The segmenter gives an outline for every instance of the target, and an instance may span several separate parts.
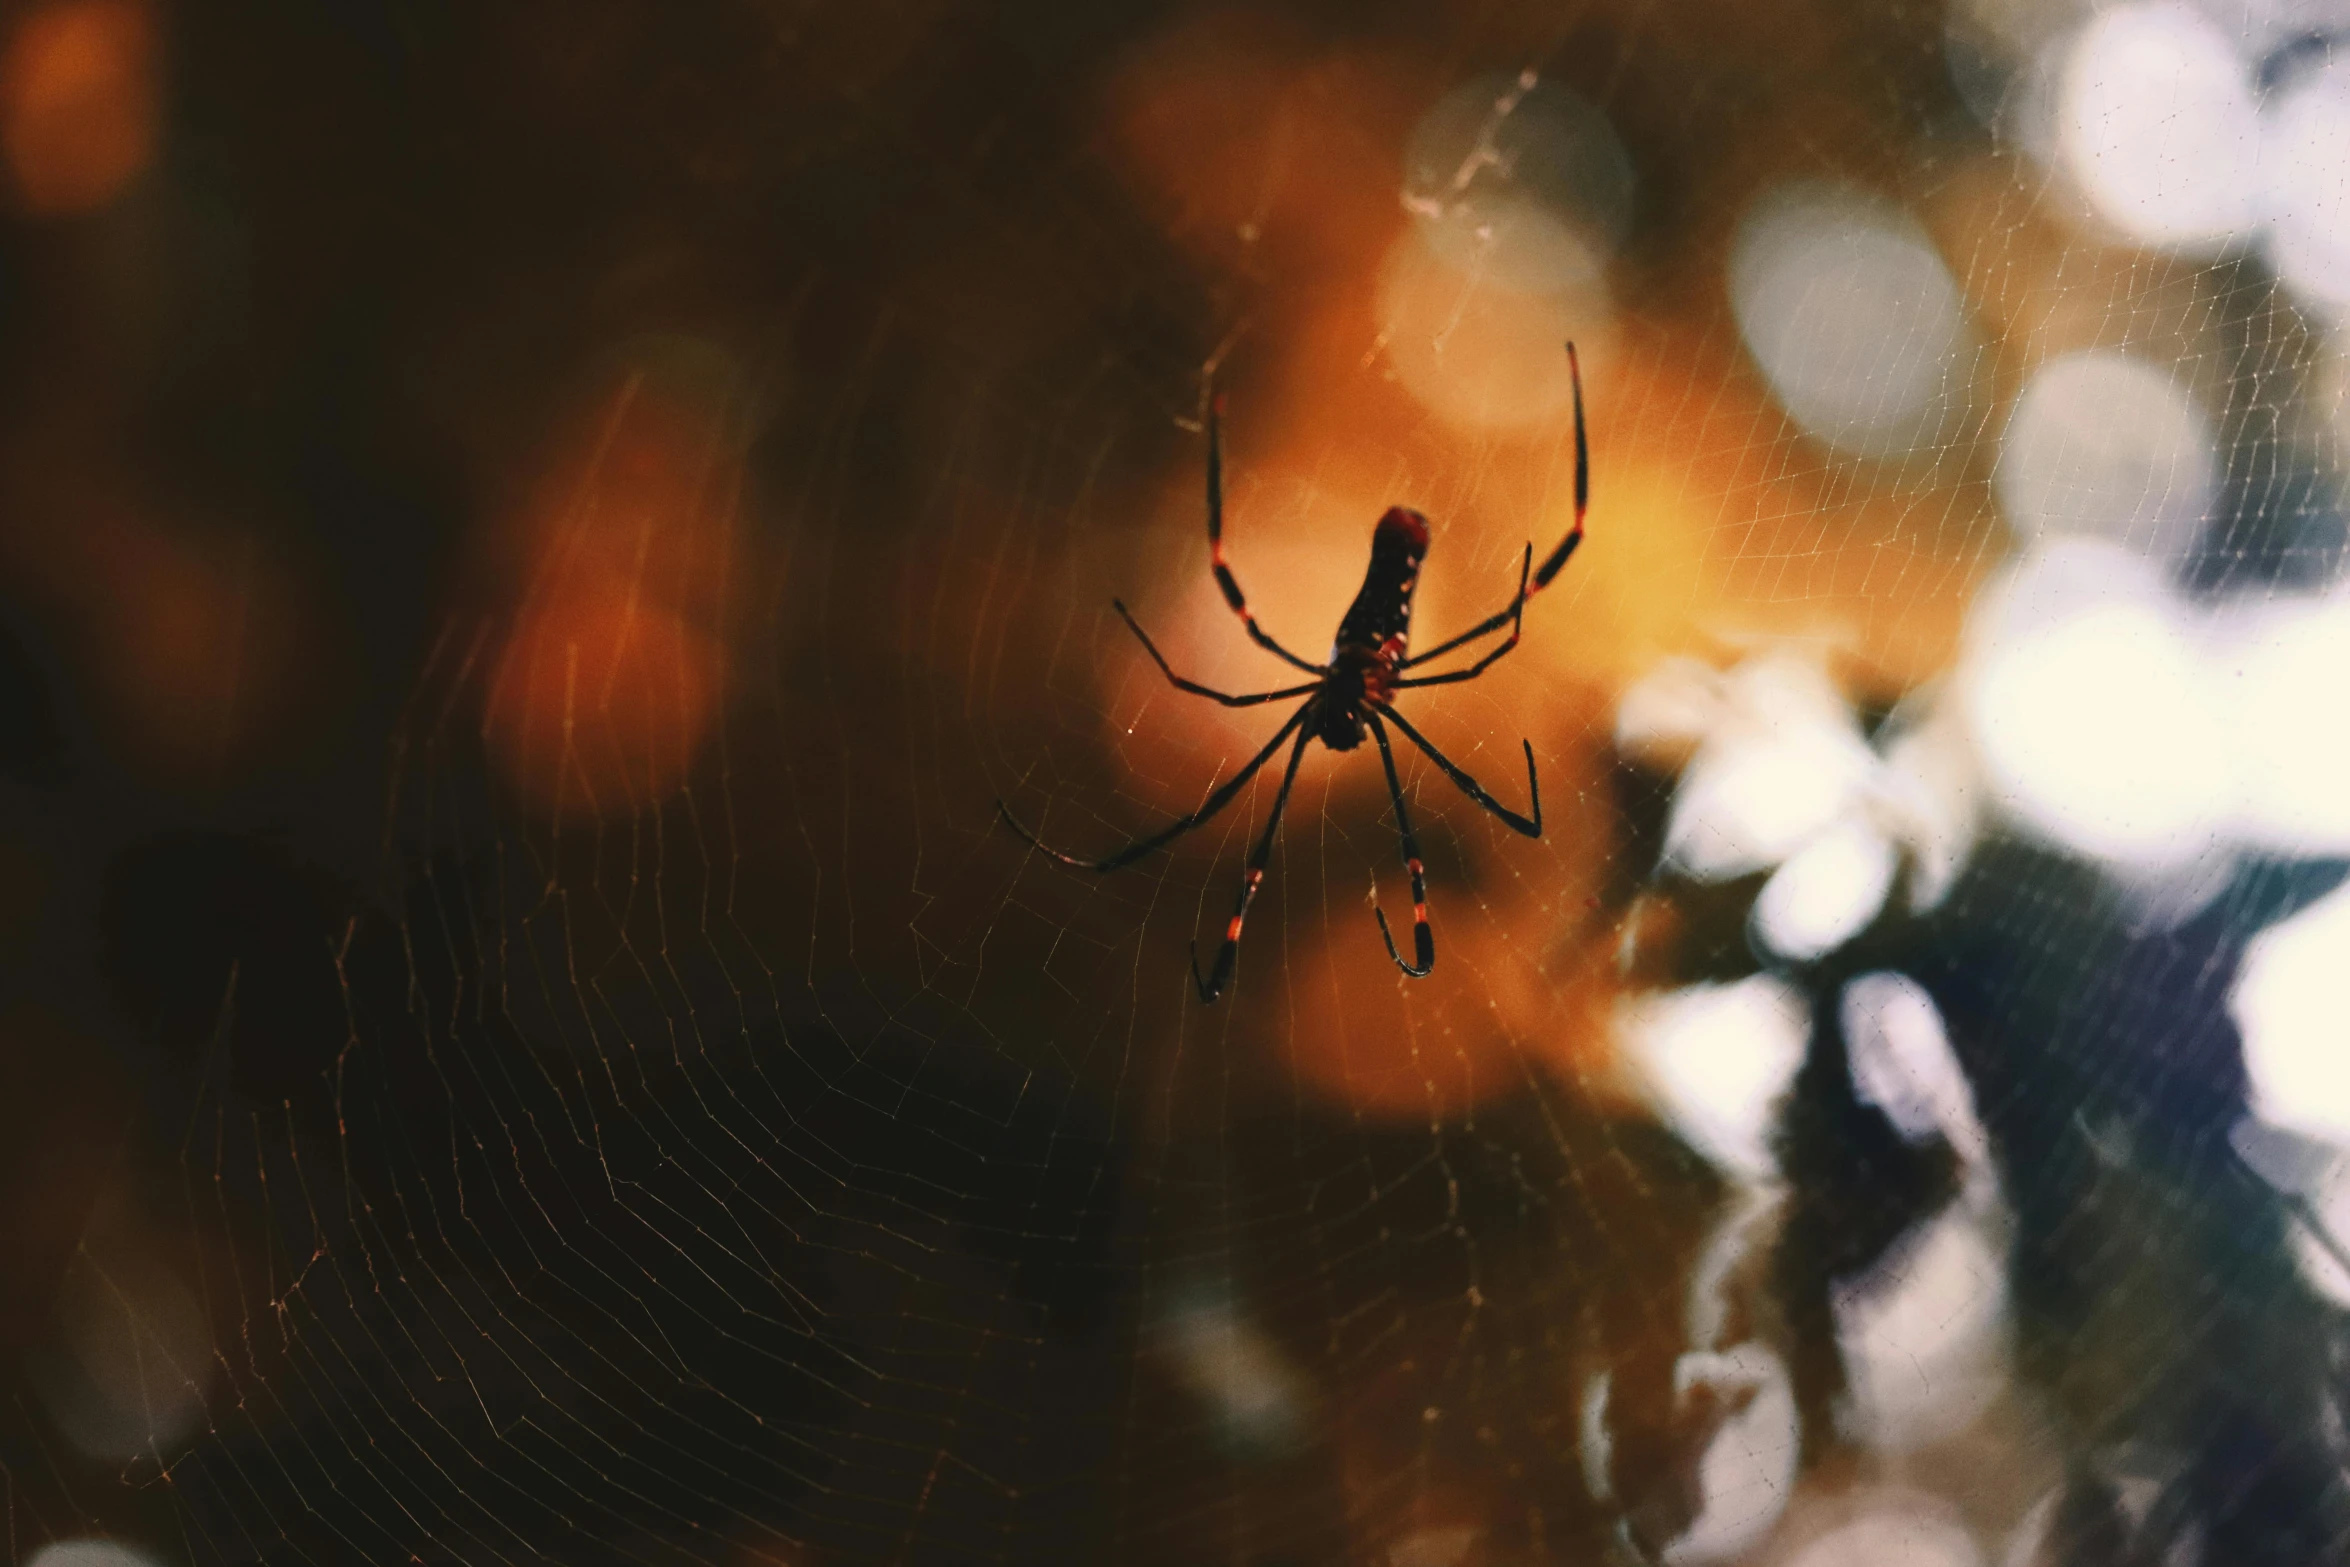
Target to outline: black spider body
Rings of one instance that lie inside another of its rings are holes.
[[[1031,845],[1069,865],[1104,873],[1129,864],[1216,816],[1287,742],[1288,762],[1266,823],[1247,861],[1242,888],[1210,976],[1193,975],[1203,1001],[1214,1001],[1230,980],[1247,911],[1263,879],[1280,821],[1309,740],[1318,740],[1332,752],[1352,751],[1368,736],[1378,745],[1411,881],[1414,906],[1414,961],[1406,963],[1395,946],[1383,911],[1374,910],[1390,956],[1407,976],[1422,977],[1434,966],[1434,944],[1426,904],[1424,870],[1385,726],[1392,723],[1477,804],[1526,837],[1541,835],[1541,803],[1530,743],[1524,742],[1532,813],[1524,816],[1503,805],[1416,730],[1390,703],[1402,690],[1474,680],[1518,644],[1526,601],[1554,578],[1582,541],[1588,498],[1588,451],[1579,368],[1568,345],[1573,376],[1576,459],[1573,527],[1535,572],[1529,544],[1522,558],[1519,588],[1510,603],[1473,627],[1416,657],[1408,652],[1413,596],[1432,535],[1427,517],[1407,507],[1390,507],[1374,528],[1371,558],[1363,585],[1342,619],[1326,664],[1312,664],[1291,652],[1258,626],[1225,557],[1222,535],[1221,403],[1211,402],[1207,480],[1211,571],[1227,603],[1255,643],[1314,678],[1306,684],[1243,695],[1227,694],[1177,675],[1120,600],[1113,604],[1174,686],[1234,708],[1290,698],[1304,699],[1269,742],[1195,811],[1099,860],[1082,859],[1047,847],[998,801],[1003,820]],[[1467,668],[1414,677],[1409,670],[1507,626],[1510,634]]]
[[[1315,703],[1314,735],[1330,750],[1344,752],[1359,746],[1367,734],[1366,703],[1387,700],[1396,690],[1407,651],[1414,590],[1431,537],[1427,519],[1416,511],[1396,506],[1384,514],[1374,530],[1371,560],[1363,586],[1341,622]]]

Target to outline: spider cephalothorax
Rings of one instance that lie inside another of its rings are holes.
[[[1193,975],[1203,1000],[1214,1001],[1230,979],[1247,910],[1262,880],[1278,827],[1308,741],[1317,739],[1333,752],[1354,750],[1368,733],[1379,748],[1412,884],[1415,924],[1415,961],[1406,963],[1394,945],[1383,911],[1375,911],[1390,956],[1407,975],[1422,977],[1434,966],[1434,944],[1426,907],[1423,866],[1384,724],[1392,723],[1476,803],[1525,836],[1541,836],[1540,796],[1530,744],[1525,742],[1532,815],[1521,815],[1502,805],[1389,705],[1401,690],[1473,680],[1518,644],[1526,600],[1551,582],[1582,540],[1588,499],[1588,451],[1579,368],[1570,343],[1576,446],[1573,527],[1535,571],[1529,544],[1522,558],[1520,584],[1510,603],[1468,630],[1416,657],[1408,653],[1413,594],[1432,533],[1426,516],[1410,508],[1392,507],[1377,521],[1365,582],[1340,623],[1327,664],[1314,664],[1296,656],[1258,626],[1226,561],[1222,538],[1221,401],[1211,400],[1207,478],[1211,570],[1225,599],[1255,643],[1315,678],[1289,688],[1234,696],[1178,676],[1120,600],[1113,604],[1174,686],[1234,708],[1296,697],[1305,699],[1264,748],[1192,813],[1100,860],[1083,859],[1048,848],[998,801],[1005,822],[1032,845],[1071,866],[1105,872],[1132,862],[1217,815],[1286,742],[1292,747],[1267,823],[1249,857],[1240,894],[1210,976]],[[1506,626],[1510,635],[1465,669],[1411,678],[1406,671]]]

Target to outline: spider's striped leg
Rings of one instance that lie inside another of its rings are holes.
[[[1500,803],[1469,774],[1448,758],[1387,703],[1374,702],[1367,705],[1372,711],[1394,723],[1412,742],[1440,767],[1463,793],[1518,832],[1529,837],[1540,838],[1542,830],[1542,814],[1538,780],[1529,742],[1523,742],[1528,770],[1532,816],[1523,816]]]
[[[1510,652],[1518,645],[1521,637],[1524,605],[1528,596],[1527,573],[1531,558],[1530,543],[1522,556],[1520,585],[1513,603],[1505,612],[1511,615],[1509,636],[1467,668],[1438,675],[1396,681],[1394,690],[1468,681],[1477,678],[1491,665]],[[1440,654],[1465,639],[1455,639],[1454,643],[1433,651]]]
[[[1378,744],[1399,827],[1404,858],[1410,876],[1414,911],[1415,962],[1404,962],[1394,942],[1383,909],[1373,908],[1389,955],[1406,976],[1423,978],[1432,970],[1435,954],[1427,907],[1423,864],[1387,735],[1376,714],[1367,714],[1369,726]]]
[[[1321,675],[1325,670],[1286,649],[1256,622],[1237,581],[1226,561],[1222,537],[1223,513],[1221,433],[1222,397],[1218,394],[1211,397],[1208,421],[1207,524],[1213,574],[1229,607],[1239,616],[1248,635],[1258,644],[1305,672]]]
[[[1242,695],[1231,695],[1178,675],[1121,600],[1113,599],[1113,605],[1167,677],[1178,689],[1212,699],[1227,707],[1251,706],[1288,697],[1303,696],[1317,689],[1320,681],[1282,689]]]
[[[1070,866],[1104,873],[1129,864],[1215,816],[1229,804],[1293,731],[1302,726],[1313,709],[1311,701],[1302,704],[1267,744],[1234,777],[1215,790],[1198,809],[1151,835],[1136,841],[1100,860],[1086,860],[1049,847],[1014,817],[1000,797],[997,802],[1000,816],[1018,835],[1038,850]]]
[[[1409,669],[1510,624],[1522,614],[1524,601],[1550,584],[1582,542],[1589,497],[1589,451],[1578,357],[1571,341],[1567,346],[1573,383],[1576,459],[1574,486],[1574,520],[1571,529],[1523,586],[1518,598],[1477,625],[1437,646],[1406,659],[1401,667]]]
[[[1192,973],[1202,1001],[1213,1002],[1223,991],[1231,976],[1247,911],[1261,883],[1282,816],[1308,740],[1312,738],[1312,730],[1299,733],[1263,832],[1251,853],[1235,908],[1209,978],[1200,979],[1196,958],[1196,941],[1192,951]]]

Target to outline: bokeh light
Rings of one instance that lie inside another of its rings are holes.
[[[2213,677],[2223,684],[2241,791],[2236,829],[2248,843],[2287,855],[2350,852],[2350,740],[2341,694],[2350,672],[2350,602],[2330,596],[2257,602],[2217,615],[2206,636]]]
[[[1673,1567],[1697,1567],[1735,1560],[1766,1538],[1785,1510],[1793,1494],[1801,1446],[1797,1413],[1784,1361],[1760,1343],[1748,1342],[1720,1352],[1700,1352],[1681,1357],[1674,1369],[1675,1393],[1687,1405],[1720,1411],[1718,1427],[1704,1447],[1696,1469],[1700,1506],[1690,1526],[1666,1546],[1661,1558]]]
[[[1701,879],[1718,880],[1751,873],[1786,860],[1850,809],[1868,780],[1874,761],[1850,711],[1816,662],[1798,654],[1773,654],[1744,663],[1721,680],[1719,715],[1676,791],[1666,839],[1667,862]]]
[[[2252,940],[2230,1000],[2231,1013],[2240,1029],[2252,1111],[2268,1124],[2350,1149],[2350,1053],[2343,1050],[2341,1020],[2350,996],[2350,891],[2338,891]]]
[[[2192,543],[2215,497],[2217,468],[2210,420],[2190,391],[2153,364],[2124,353],[2096,349],[2063,355],[2039,367],[2016,400],[2002,436],[1996,472],[1996,490],[2008,525],[2026,543],[2055,535],[2077,535],[2125,543],[2160,561],[2176,561]]]
[[[1304,1380],[1262,1328],[1248,1320],[1212,1290],[1188,1291],[1160,1328],[1162,1351],[1179,1382],[1199,1401],[1224,1444],[1237,1451],[1259,1457],[1287,1456],[1308,1438],[1311,1417]]]
[[[2154,873],[2195,865],[2219,847],[2234,806],[2237,776],[2218,694],[2167,593],[2142,561],[2111,545],[2071,541],[2033,554],[1978,606],[1978,625],[1962,687],[1973,732],[1996,798],[2016,821],[2068,848],[2115,865]]]
[[[1950,0],[1943,17],[1943,57],[1952,85],[1980,124],[2046,166],[2056,157],[2055,103],[2063,71],[2067,35],[2079,25],[2086,0]]]
[[[2057,110],[2064,164],[2099,214],[2133,240],[2176,247],[2213,249],[2250,234],[2260,215],[2260,130],[2250,74],[2231,37],[2205,12],[2179,0],[2153,0],[2104,9],[2074,37],[2063,73]]]
[[[2263,109],[2262,175],[2264,192],[2272,219],[2268,256],[2289,288],[2335,318],[2350,317],[2350,61],[2329,53],[2317,67],[2296,74]]]
[[[27,1567],[155,1567],[156,1557],[115,1541],[100,1539],[75,1539],[52,1542],[37,1549],[27,1560]]]
[[[1585,99],[1528,74],[1478,78],[1449,93],[1420,119],[1404,160],[1403,204],[1413,227],[1389,246],[1378,280],[1378,330],[1396,373],[1417,398],[1440,417],[1467,431],[1532,432],[1556,428],[1569,411],[1572,388],[1561,345],[1571,339],[1581,348],[1588,375],[1603,376],[1614,344],[1607,264],[1630,221],[1634,184],[1631,161],[1603,113]]]
[[[1452,268],[1494,286],[1533,294],[1584,288],[1596,283],[1631,221],[1635,182],[1631,160],[1602,111],[1578,94],[1527,75],[1481,77],[1449,92],[1421,121],[1407,149],[1402,199],[1428,249]]]
[[[38,215],[64,215],[91,211],[110,203],[154,157],[159,112],[155,15],[139,0],[50,0],[22,8],[13,22],[0,63],[0,138],[21,204]]]
[[[1927,1495],[1871,1497],[1855,1516],[1808,1541],[1786,1558],[1788,1567],[1982,1567],[1983,1554],[1950,1509]]]
[[[1905,974],[1881,971],[1861,975],[1846,986],[1840,1005],[1853,1086],[1860,1101],[1882,1110],[1899,1134],[1915,1146],[1940,1138],[1958,1154],[1970,1172],[1989,1176],[1992,1149],[1964,1071],[1952,1050],[1937,1009],[1923,987]]]
[[[1824,955],[1855,935],[1879,910],[1892,887],[1899,861],[1895,843],[1871,822],[1855,821],[1833,824],[1791,855],[1768,880],[1753,909],[1752,930],[1763,949],[1795,961],[1808,961]]]
[[[1965,1206],[1957,1206],[1910,1233],[1866,1276],[1839,1282],[1832,1293],[1838,1337],[1851,1387],[1849,1418],[1855,1439],[1878,1451],[1907,1452],[1953,1436],[1978,1420],[2008,1386],[2008,1292],[2005,1233]]]
[[[166,1460],[193,1435],[203,1418],[205,1389],[215,1368],[210,1331],[200,1304],[177,1274],[155,1256],[146,1238],[116,1236],[96,1250],[86,1246],[68,1268],[57,1296],[55,1348],[32,1364],[33,1380],[51,1417],[70,1444],[85,1455],[125,1463],[141,1459]]]
[[[1725,1171],[1754,1180],[1767,1179],[1776,1169],[1768,1145],[1775,1106],[1804,1055],[1809,1025],[1799,997],[1779,977],[1759,975],[1728,985],[1707,984],[1626,999],[1617,1022],[1621,1056],[1661,1112],[1691,1144]]]
[[[1376,305],[1378,330],[1398,379],[1420,404],[1462,431],[1551,436],[1571,427],[1573,384],[1564,344],[1573,340],[1582,356],[1588,391],[1603,378],[1614,349],[1613,312],[1603,279],[1544,293],[1523,293],[1496,285],[1443,259],[1413,234],[1395,241],[1380,272]]]
[[[1741,223],[1730,267],[1731,299],[1745,343],[1788,412],[1809,432],[1832,445],[1866,456],[1889,459],[1932,446],[1954,429],[1966,406],[1975,345],[1958,288],[1923,229],[1890,204],[1840,187],[1806,183],[1771,193]]]
[[[667,793],[686,776],[720,709],[726,670],[746,409],[739,377],[722,349],[689,339],[658,338],[629,345],[604,397],[582,406],[535,509],[524,514],[505,546],[518,554],[515,622],[493,668],[486,718],[491,745],[508,776],[539,808],[567,816],[622,810]]]

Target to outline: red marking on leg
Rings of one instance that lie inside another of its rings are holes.
[[[1248,870],[1246,879],[1249,887],[1253,888],[1262,880],[1265,873],[1261,868]]]
[[[1229,942],[1238,940],[1241,933],[1243,921],[1241,916],[1235,915],[1229,923],[1226,940]]]
[[[1428,916],[1427,907],[1424,902],[1414,902],[1414,917],[1417,924],[1424,925],[1428,924]]]
[[[1424,874],[1423,862],[1416,858],[1407,860],[1407,867],[1411,875],[1418,878]]]

